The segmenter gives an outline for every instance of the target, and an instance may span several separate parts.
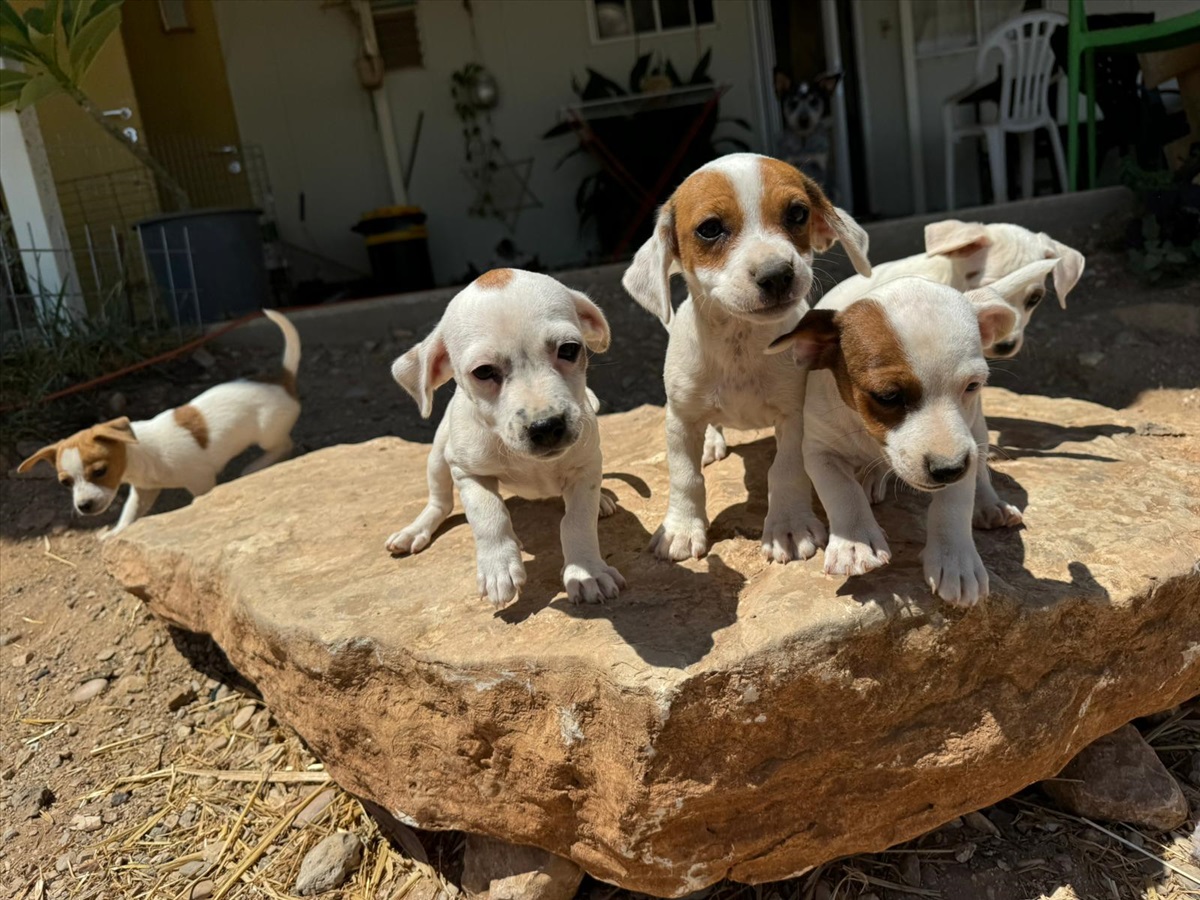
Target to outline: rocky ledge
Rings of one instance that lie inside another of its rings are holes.
[[[394,560],[382,549],[386,535],[415,515],[425,501],[424,446],[389,438],[319,451],[223,486],[184,509],[140,521],[105,547],[114,576],[172,624],[212,635],[280,717],[302,734],[341,785],[419,828],[464,830],[550,850],[607,882],[662,896],[684,894],[726,877],[749,883],[784,878],[833,857],[888,847],[1058,772],[1083,746],[1130,720],[1200,693],[1200,476],[1183,451],[1187,440],[1097,405],[988,391],[985,404],[1002,452],[995,481],[1002,496],[1025,510],[1026,529],[975,533],[994,588],[987,603],[964,613],[944,607],[921,584],[924,497],[902,493],[878,509],[895,557],[885,570],[843,581],[823,577],[818,561],[767,566],[757,552],[772,441],[760,434],[733,435],[733,455],[707,469],[714,546],[708,558],[680,566],[656,561],[644,550],[665,509],[667,474],[660,408],[603,417],[606,482],[621,508],[600,525],[602,548],[630,582],[620,599],[605,606],[571,607],[559,590],[558,502],[509,501],[524,546],[530,582],[517,603],[498,612],[476,597],[472,537],[461,513],[453,516],[425,553]]]

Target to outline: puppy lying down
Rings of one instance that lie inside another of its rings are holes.
[[[616,506],[601,494],[602,457],[596,413],[598,402],[586,385],[587,353],[607,350],[611,332],[602,311],[589,298],[544,275],[509,268],[486,272],[454,297],[431,335],[393,362],[393,377],[417,402],[423,417],[430,416],[435,389],[453,378],[458,385],[439,427],[426,465],[430,496],[427,505],[411,524],[387,538],[386,549],[397,554],[421,552],[453,508],[453,488],[457,488],[476,542],[478,593],[498,605],[513,601],[527,579],[519,545],[500,488],[530,499],[563,496],[565,512],[561,527],[564,585],[571,601],[595,602],[616,597],[625,582],[620,573],[602,559],[598,543],[597,516],[611,514]]]

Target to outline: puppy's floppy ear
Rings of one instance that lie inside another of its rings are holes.
[[[1055,240],[1045,233],[1040,233],[1039,237],[1048,245],[1046,250],[1047,258],[1057,258],[1053,279],[1056,293],[1061,307],[1065,309],[1067,294],[1075,287],[1082,275],[1085,267],[1085,257],[1078,251]]]
[[[927,255],[969,256],[991,245],[991,240],[987,234],[985,225],[981,223],[967,223],[957,220],[951,219],[925,225],[925,249]]]
[[[814,81],[815,86],[821,91],[827,95],[832,95],[843,76],[841,71],[824,73],[816,77]]]
[[[611,341],[611,332],[605,316],[601,309],[583,293],[570,289],[586,346],[592,352],[601,353],[607,350]]]
[[[93,431],[96,437],[101,440],[107,440],[119,443],[128,444],[137,443],[137,438],[132,429],[128,417],[120,417],[94,426]]]
[[[668,327],[673,317],[670,282],[672,271],[678,260],[678,251],[675,238],[673,210],[669,201],[659,212],[654,233],[638,251],[622,279],[622,285],[638,304],[656,316]]]
[[[993,282],[984,289],[967,292],[968,297],[976,304],[975,295],[980,295],[990,300],[992,296],[984,293],[989,290],[998,294],[1006,301],[1011,303],[1022,299],[1024,292],[1032,286],[1042,284],[1047,276],[1058,265],[1059,259],[1046,259],[1033,262]]]
[[[847,212],[834,206],[821,194],[820,200],[813,205],[812,243],[815,250],[821,252],[828,250],[835,242],[841,242],[857,273],[865,277],[870,277],[872,269],[867,256],[869,244],[869,236]],[[810,192],[820,193],[819,189],[810,184]]]
[[[775,68],[773,77],[775,94],[778,98],[782,99],[792,89],[792,80],[790,76],[778,68]]]
[[[1018,320],[1018,314],[1012,306],[1002,300],[998,294],[989,287],[969,292],[967,296],[975,306],[982,348],[986,350],[1011,333]]]
[[[766,353],[773,354],[790,348],[797,365],[809,369],[833,368],[840,350],[840,330],[835,320],[837,311],[826,309],[811,309],[801,320],[793,330],[774,340],[767,348]]]
[[[25,473],[34,467],[38,462],[45,461],[54,466],[59,443],[56,443],[45,446],[19,464],[17,468],[17,473]]]
[[[427,338],[396,359],[392,366],[392,377],[418,404],[422,418],[428,418],[432,411],[434,391],[453,376],[447,348],[438,328]]]

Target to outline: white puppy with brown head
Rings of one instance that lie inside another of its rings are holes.
[[[670,495],[665,520],[652,539],[652,550],[661,558],[677,560],[703,556],[708,550],[705,486],[701,470],[707,427],[775,428],[777,454],[768,474],[768,509],[762,536],[762,551],[768,559],[779,562],[809,558],[824,542],[825,528],[812,511],[811,488],[801,460],[804,383],[789,360],[763,354],[772,340],[800,320],[813,280],[812,255],[841,241],[859,273],[869,274],[866,234],[847,213],[835,208],[813,181],[785,162],[741,152],[719,158],[690,175],[661,208],[653,236],[639,249],[622,282],[637,303],[657,315],[670,331],[664,371]],[[690,294],[676,312],[671,305],[670,276],[682,272]]]
[[[925,228],[925,252],[898,260],[877,264],[868,279],[858,275],[843,280],[824,296],[836,305],[865,296],[872,288],[901,275],[921,276],[964,291],[989,285],[1038,261],[1052,260],[1053,283],[1060,305],[1065,309],[1067,296],[1080,280],[1085,267],[1085,258],[1081,253],[1043,233],[1036,233],[1017,225],[1005,223],[988,224],[964,222],[952,219],[928,224]],[[985,352],[989,358],[1009,358],[1021,349],[1024,331],[1033,313],[1045,296],[1045,277],[1038,281],[1027,283],[1020,294],[1004,297],[1018,314],[1013,328]]]
[[[141,422],[122,418],[99,424],[42,449],[21,463],[17,470],[22,473],[43,460],[55,464],[60,482],[71,489],[75,511],[85,515],[99,515],[108,509],[122,484],[130,484],[129,494],[117,524],[104,535],[105,539],[122,531],[138,518],[148,513],[163,489],[186,488],[194,497],[209,492],[229,461],[256,444],[265,453],[245,468],[243,475],[257,471],[284,457],[293,447],[290,433],[301,411],[296,389],[296,376],[301,354],[300,339],[293,325],[279,312],[263,311],[284,333],[285,345],[281,373],[268,378],[242,379],[215,386],[185,404]]]
[[[976,467],[981,464],[974,424],[980,414],[979,393],[989,374],[983,349],[1011,330],[1016,312],[989,289],[969,297],[952,288],[918,277],[900,277],[879,286],[866,298],[836,307],[824,300],[794,328],[771,346],[776,351],[791,347],[797,364],[810,368],[805,412],[804,461],[831,523],[824,570],[833,575],[860,575],[888,563],[891,552],[854,472],[864,466],[886,466],[911,487],[933,494],[927,521],[927,542],[923,554],[925,579],[935,593],[951,604],[969,606],[988,594],[988,576],[974,544],[971,527]]]
[[[601,492],[602,458],[596,411],[598,402],[586,385],[587,355],[608,349],[611,333],[603,313],[590,299],[547,276],[513,269],[497,269],[486,273],[455,295],[432,334],[396,360],[391,370],[397,382],[417,401],[423,417],[430,416],[435,389],[453,378],[458,385],[436,434],[426,467],[430,496],[426,507],[409,526],[387,538],[386,548],[393,553],[415,553],[424,549],[453,507],[453,490],[456,486],[475,538],[478,591],[497,605],[514,600],[526,578],[519,545],[500,488],[528,498],[564,497],[565,512],[561,528],[564,585],[571,600],[593,602],[616,597],[625,580],[602,559],[598,543],[597,517],[616,508]]]

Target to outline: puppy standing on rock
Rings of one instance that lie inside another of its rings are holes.
[[[802,459],[804,382],[789,359],[763,355],[773,339],[799,322],[813,281],[812,256],[841,240],[857,272],[870,275],[866,234],[849,215],[833,206],[813,181],[785,162],[743,152],[719,158],[689,176],[661,209],[653,236],[639,249],[622,283],[637,303],[658,316],[670,332],[664,374],[667,401],[666,420],[670,491],[667,513],[650,546],[660,558],[678,560],[703,556],[708,550],[706,502],[702,463],[724,455],[725,441],[715,425],[747,429],[774,426],[778,452],[768,474],[768,509],[762,536],[762,552],[768,559],[782,563],[812,557],[825,540],[825,528],[813,512],[810,483]],[[682,272],[690,294],[676,313],[671,306],[670,276]],[[706,452],[706,427],[713,450]]]
[[[243,475],[258,471],[283,458],[293,447],[290,433],[300,413],[295,381],[301,355],[300,338],[291,322],[280,313],[264,309],[264,314],[280,328],[286,340],[281,373],[268,379],[241,379],[212,387],[187,404],[166,411],[149,420],[133,422],[123,417],[86,429],[38,451],[19,465],[18,472],[24,472],[43,460],[56,465],[60,482],[71,489],[75,510],[84,515],[99,515],[108,509],[122,484],[129,483],[130,491],[117,524],[102,537],[112,537],[149,512],[163,488],[184,488],[196,497],[210,491],[227,462],[255,444],[265,452],[245,468]]]
[[[432,334],[393,363],[393,377],[417,401],[423,417],[430,416],[435,389],[453,378],[458,387],[438,428],[428,460],[429,503],[411,524],[388,538],[386,548],[395,554],[422,551],[453,508],[453,490],[456,486],[476,541],[478,592],[497,605],[513,600],[527,579],[521,553],[500,488],[531,499],[563,496],[566,510],[562,521],[563,579],[570,600],[594,602],[616,597],[625,583],[619,571],[605,563],[598,544],[597,516],[612,514],[616,505],[601,494],[602,460],[595,395],[585,386],[588,351],[601,353],[610,345],[610,329],[602,312],[589,298],[544,275],[512,269],[495,269],[477,278],[451,300]]]

